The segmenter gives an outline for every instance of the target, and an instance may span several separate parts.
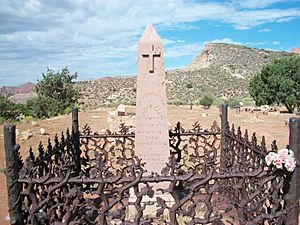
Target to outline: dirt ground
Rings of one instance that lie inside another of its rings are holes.
[[[276,138],[279,148],[285,147],[288,143],[289,130],[286,122],[291,117],[296,117],[295,115],[284,113],[269,113],[269,115],[264,115],[260,112],[251,113],[249,112],[242,112],[238,114],[235,109],[229,111],[229,122],[235,124],[235,127],[241,126],[242,130],[247,128],[250,133],[256,132],[259,141],[264,134],[268,148],[272,141]],[[30,130],[33,132],[33,136],[27,140],[23,140],[19,135],[17,138],[17,143],[21,145],[21,155],[24,156],[28,153],[29,145],[36,149],[40,141],[46,144],[49,137],[52,141],[55,134],[59,134],[72,126],[71,115],[65,115],[49,119],[32,122],[32,119],[28,119],[22,122],[17,123],[16,125],[19,132]],[[198,121],[202,124],[203,128],[209,128],[215,119],[220,124],[219,108],[213,107],[210,109],[204,109],[199,106],[194,106],[192,111],[189,106],[168,106],[168,113],[169,121],[173,128],[179,120],[185,129],[192,129],[192,124]],[[111,109],[104,108],[91,111],[81,112],[79,114],[79,123],[80,127],[86,124],[90,124],[94,131],[98,131],[102,129],[106,129],[112,127],[112,124],[122,122],[133,123],[134,119],[133,117],[126,117],[114,119],[109,116],[109,111],[114,111]],[[10,224],[5,219],[8,213],[6,180],[4,171],[5,169],[5,157],[4,148],[3,125],[0,130],[0,207],[0,224],[3,225]],[[49,135],[40,135],[40,128],[44,128]],[[128,111],[134,111],[134,107],[130,107]]]

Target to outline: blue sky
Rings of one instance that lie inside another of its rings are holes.
[[[198,55],[206,44],[212,42],[224,42],[245,45],[249,47],[261,48],[284,51],[300,46],[300,0],[233,0],[225,1],[217,0],[213,1],[189,0],[69,0],[0,0],[0,85],[18,85],[28,81],[36,82],[47,67],[58,71],[66,65],[71,72],[78,72],[78,80],[95,79],[103,76],[124,75],[135,75],[137,68],[137,43],[147,23],[151,22],[157,30],[164,43],[166,69],[181,68],[191,62],[194,57]]]

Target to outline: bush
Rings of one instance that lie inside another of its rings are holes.
[[[50,117],[59,115],[62,111],[62,109],[60,103],[54,99],[45,97],[39,97],[35,98],[28,100],[26,104],[25,115],[29,115],[34,117],[37,118],[48,118]]]
[[[186,86],[186,88],[190,89],[194,87],[193,86],[191,83],[188,83]]]
[[[136,100],[129,100],[128,105],[135,106],[136,106]]]
[[[251,97],[246,97],[242,99],[242,101],[245,107],[246,106],[255,106],[255,102],[253,98]]]
[[[178,105],[183,105],[183,101],[180,99],[174,99],[167,102],[169,103],[167,104],[171,105],[180,106]]]
[[[230,98],[224,102],[230,107],[232,107],[239,106],[239,103],[242,101],[240,99],[236,98]]]
[[[73,83],[73,79],[77,79],[77,73],[71,75],[67,68],[67,66],[57,73],[48,68],[46,74],[42,74],[43,79],[38,81],[36,87],[36,91],[39,97],[28,100],[24,109],[24,115],[30,115],[37,118],[47,118],[61,114],[70,113],[77,102],[79,97],[79,92],[74,88]]]
[[[204,96],[203,97],[198,99],[197,101],[196,99],[196,104],[201,105],[207,108],[209,108],[212,104],[214,100],[214,98],[210,96],[206,95]]]
[[[17,119],[21,114],[22,112],[22,108],[21,104],[16,104],[10,101],[7,97],[1,96],[0,97],[0,117],[2,117],[6,120],[12,119],[13,120]]]
[[[300,56],[294,56],[292,57],[288,57],[276,60],[272,63],[265,65],[260,72],[253,77],[250,82],[249,91],[250,94],[253,98],[258,106],[263,105],[281,104],[285,105],[289,112],[293,112],[296,107],[300,111]]]
[[[71,111],[74,110],[70,107],[66,107],[68,108],[64,109],[63,114],[67,114],[67,115],[73,112]]]

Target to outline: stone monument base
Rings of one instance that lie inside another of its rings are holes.
[[[175,202],[171,194],[160,194],[156,193],[151,199],[149,196],[143,196],[143,197],[140,204],[142,208],[145,204],[151,203],[150,204],[152,205],[146,205],[144,210],[143,208],[142,210],[143,214],[143,218],[149,218],[157,219],[157,209],[161,208],[157,203],[157,198],[160,198],[164,200],[167,206],[172,206]],[[135,193],[131,193],[128,201],[128,205],[126,213],[126,220],[132,222],[134,221],[134,219],[138,213],[138,212],[134,204],[136,203],[137,197],[133,194]],[[160,218],[165,220],[168,221],[170,220],[169,215],[169,211],[165,210]]]

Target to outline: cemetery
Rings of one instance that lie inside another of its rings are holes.
[[[244,132],[229,121],[228,105],[224,104],[220,106],[220,118],[206,128],[196,121],[190,128],[183,127],[179,121],[170,128],[168,117],[163,52],[163,43],[150,23],[141,37],[138,47],[137,91],[134,128],[125,124],[120,124],[118,132],[105,129],[100,131],[94,130],[88,125],[81,123],[81,113],[75,107],[72,112],[72,127],[46,143],[41,143],[37,149],[30,148],[26,157],[20,155],[20,146],[16,141],[16,125],[8,125],[4,127],[8,196],[10,223],[19,225],[28,224],[88,224],[95,225],[126,224],[130,225],[163,224],[179,225],[184,224],[209,224],[213,225],[232,224],[251,225],[259,224],[294,225],[298,224],[299,208],[299,181],[300,171],[298,166],[300,158],[300,118],[290,118],[288,122],[289,134],[289,141],[284,148],[278,147],[276,140],[267,144],[263,134]],[[120,105],[113,116],[125,117],[128,112],[124,105]],[[203,113],[198,116],[207,118],[208,113]],[[47,135],[47,131],[43,128],[42,135]]]

